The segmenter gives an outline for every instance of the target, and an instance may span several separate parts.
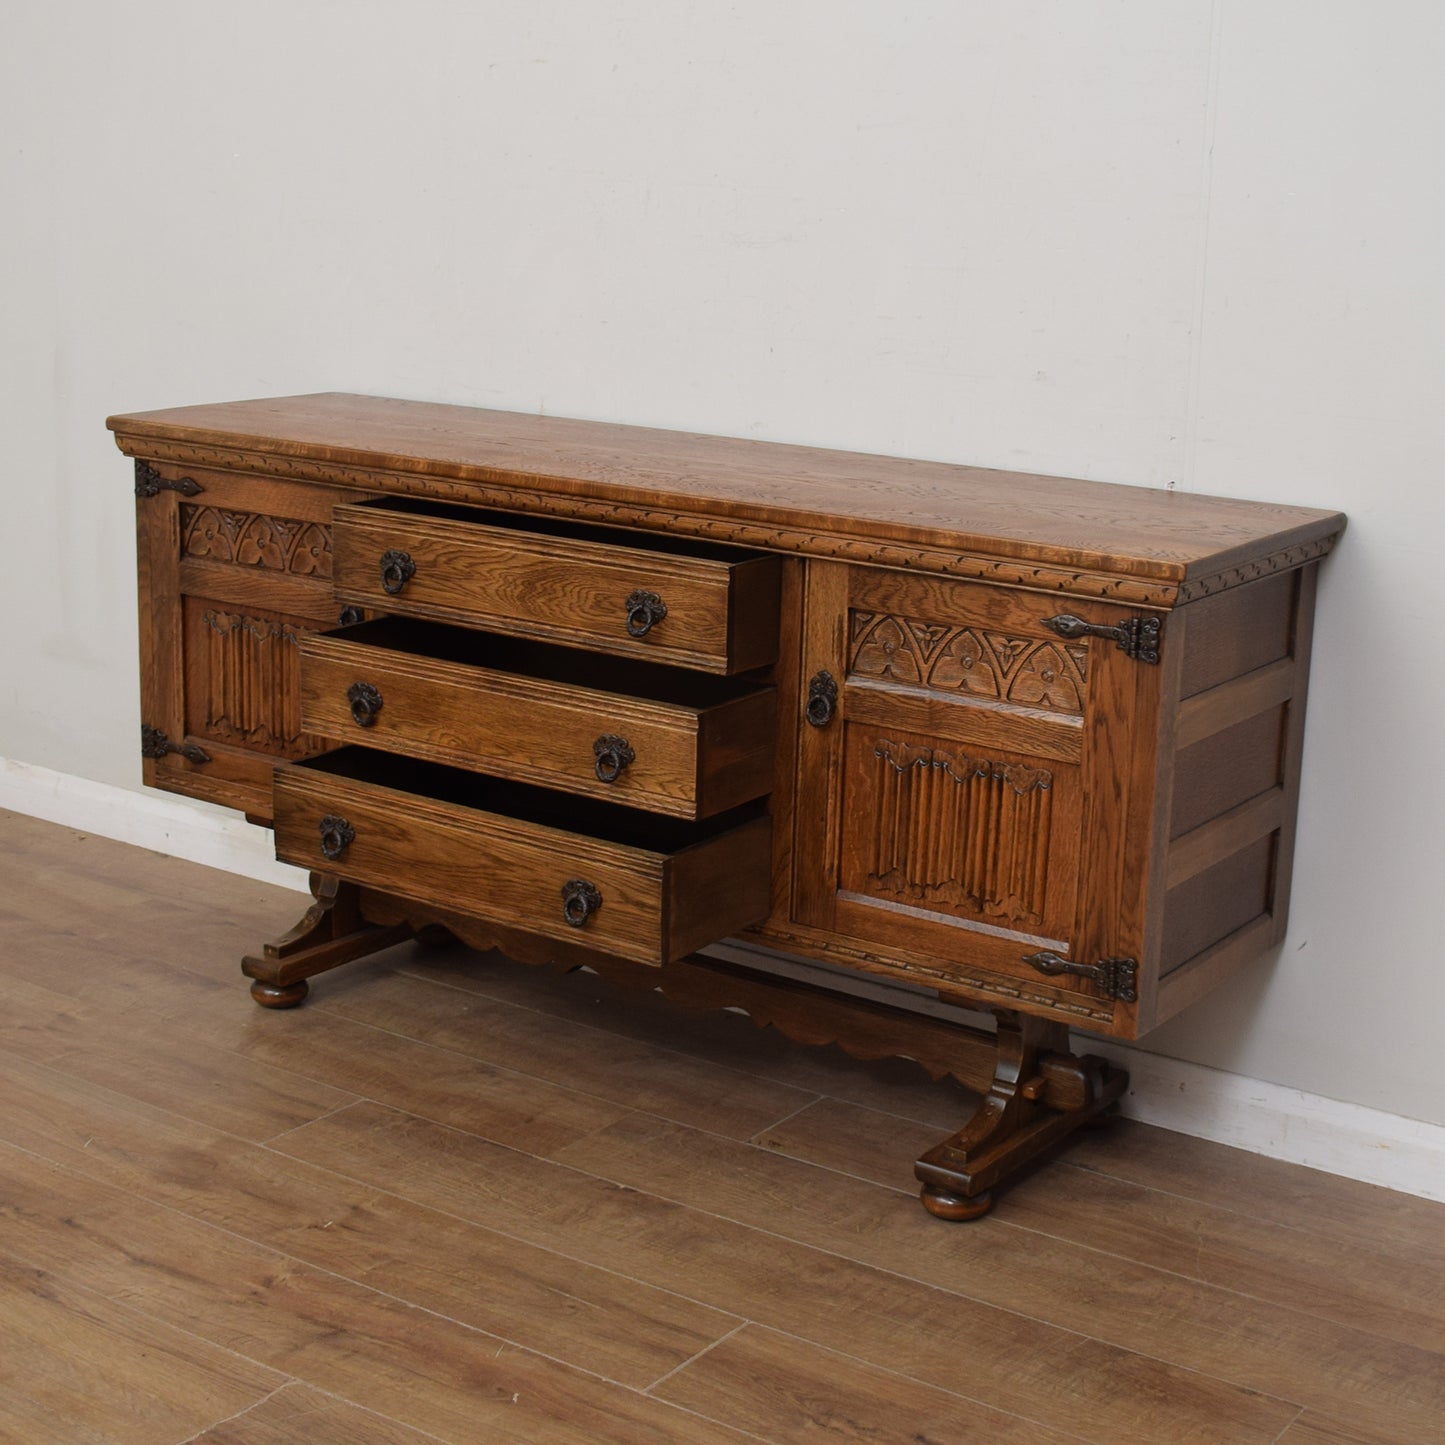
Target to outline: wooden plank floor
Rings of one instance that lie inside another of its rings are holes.
[[[315,981],[311,1002],[292,1013],[257,1010],[238,973],[238,957],[300,914],[299,896],[13,814],[0,819],[0,1442],[255,1445],[726,1442],[1275,1442],[1445,1442],[1445,1207],[1130,1123],[1085,1137],[1002,1195],[991,1217],[958,1227],[932,1220],[916,1204],[910,1161],[964,1118],[969,1096],[903,1062],[862,1066],[833,1049],[799,1048],[733,1014],[703,1015],[467,951],[404,946]]]

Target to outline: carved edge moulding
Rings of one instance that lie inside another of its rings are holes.
[[[305,458],[206,444],[173,442],[151,437],[131,439],[118,433],[117,444],[130,456],[142,448],[149,459],[177,464],[270,475],[308,483],[421,496],[523,512],[570,517],[605,524],[690,535],[714,541],[970,579],[1042,592],[1056,592],[1166,609],[1323,557],[1337,543],[1339,532],[1215,574],[1173,582],[1009,561],[934,547],[868,541],[823,529],[776,526],[626,503],[526,489],[504,479],[463,482],[404,471],[313,461]]]

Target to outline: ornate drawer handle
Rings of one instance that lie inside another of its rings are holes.
[[[358,681],[349,687],[347,697],[353,718],[358,726],[369,727],[374,724],[376,717],[383,705],[383,699],[378,689],[368,682]]]
[[[805,710],[806,719],[812,726],[820,728],[826,726],[833,718],[837,706],[838,690],[836,681],[827,670],[821,670],[811,678]]]
[[[355,838],[355,830],[348,820],[338,815],[326,815],[320,821],[320,847],[324,856],[332,860],[338,859]]]
[[[593,743],[596,778],[605,783],[612,783],[616,781],[624,769],[635,761],[635,752],[626,739],[616,735],[601,735]]]
[[[383,554],[380,560],[380,572],[383,589],[389,595],[398,595],[410,579],[414,576],[416,569],[415,563],[409,554],[403,550],[391,549]]]
[[[575,928],[581,928],[592,914],[602,907],[602,895],[595,885],[585,880],[573,879],[564,884],[561,891],[563,902],[563,916],[567,924]]]
[[[626,625],[628,634],[635,638],[642,638],[656,625],[667,617],[667,608],[660,596],[654,592],[639,589],[633,591],[626,600]]]

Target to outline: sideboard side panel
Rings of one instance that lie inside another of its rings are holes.
[[[1159,961],[1161,980],[1156,1023],[1170,1017],[1281,939],[1287,922],[1312,629],[1316,562],[1185,608],[1189,640],[1176,731],[1164,872],[1165,887]]]

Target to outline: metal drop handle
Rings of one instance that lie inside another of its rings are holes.
[[[635,762],[635,753],[626,738],[616,735],[602,735],[595,740],[593,745],[596,777],[603,783],[614,783],[626,767]]]
[[[355,838],[355,830],[348,820],[338,815],[327,815],[320,820],[320,847],[324,856],[332,860],[338,859]]]
[[[575,928],[582,928],[590,916],[602,907],[602,895],[595,885],[585,880],[573,879],[564,884],[561,891],[563,902],[563,917],[568,925]]]
[[[389,549],[380,558],[380,572],[383,589],[389,595],[398,595],[415,574],[416,568],[414,561],[408,553],[399,549]]]
[[[820,670],[810,681],[805,713],[808,723],[817,728],[825,727],[833,718],[836,708],[838,696],[838,685],[828,670]]]
[[[655,626],[667,617],[667,606],[656,592],[639,589],[633,591],[626,600],[626,626],[628,634],[635,638],[642,638]]]
[[[350,686],[347,692],[347,697],[353,718],[358,726],[369,727],[373,725],[377,716],[383,705],[383,699],[378,689],[371,683],[359,681]]]

